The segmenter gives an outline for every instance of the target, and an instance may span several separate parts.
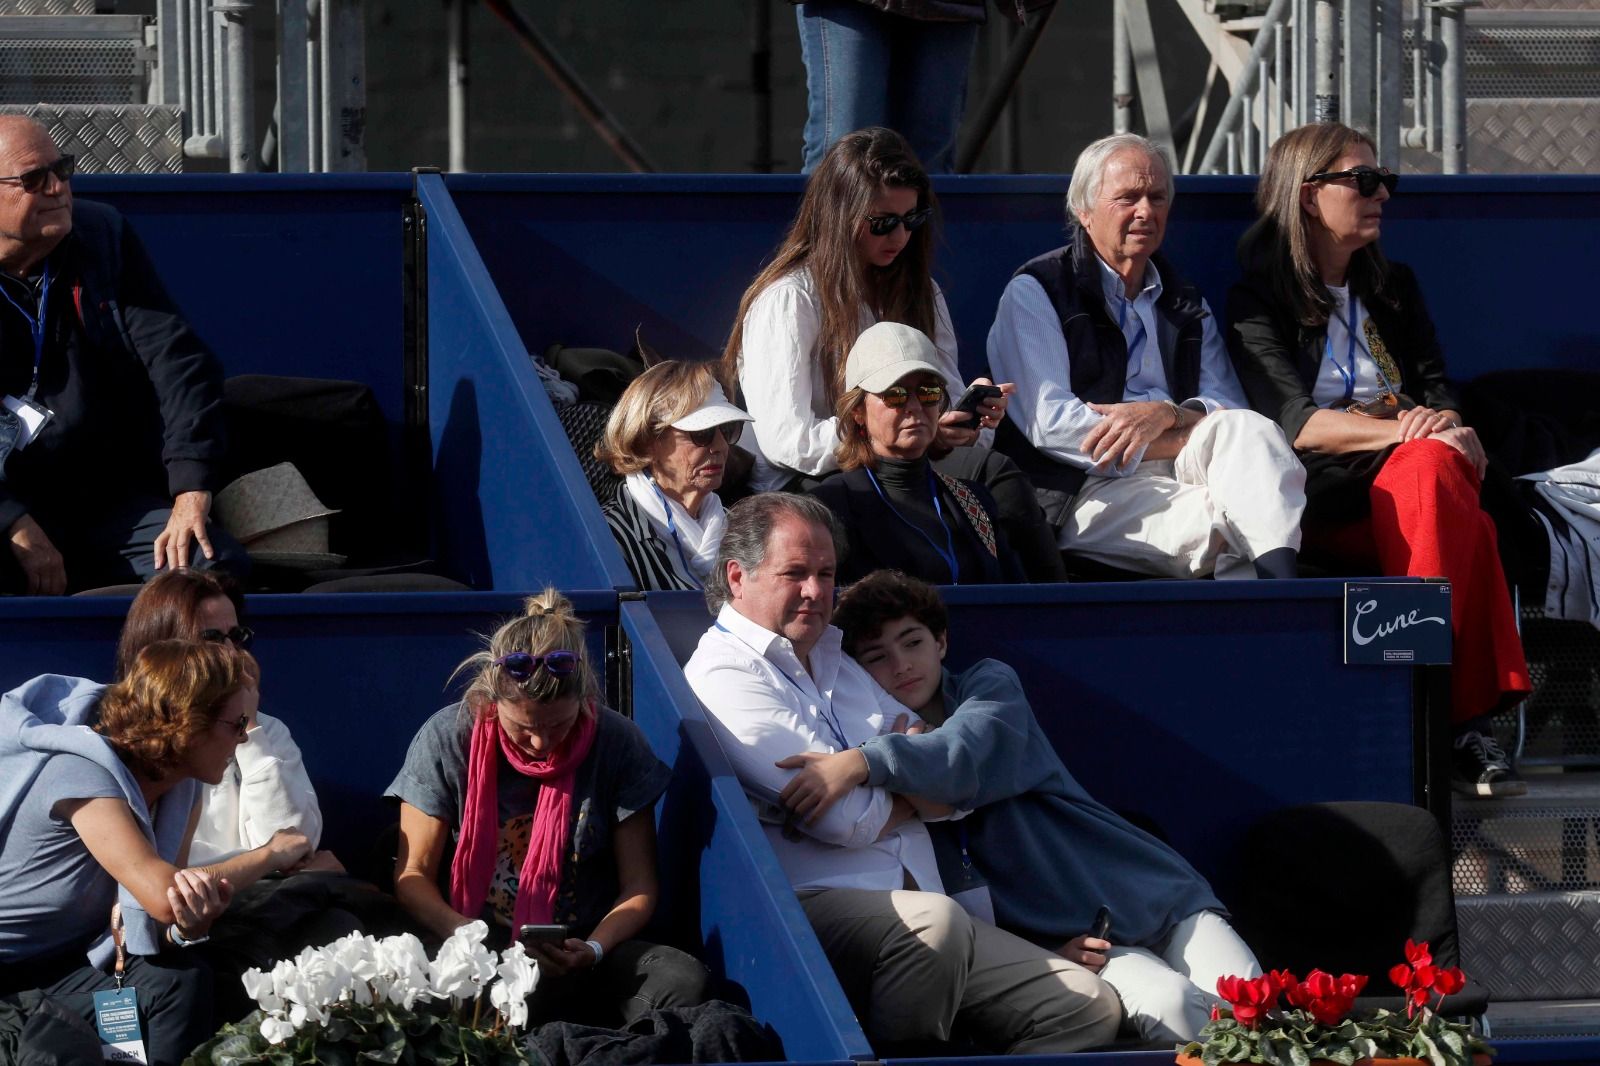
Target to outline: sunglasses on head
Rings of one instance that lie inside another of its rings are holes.
[[[75,172],[75,155],[66,154],[61,156],[51,164],[31,169],[19,175],[0,177],[0,183],[18,183],[25,192],[34,193],[42,189],[48,175],[53,175],[59,180],[64,183],[70,180]]]
[[[509,653],[492,661],[494,665],[500,667],[514,680],[520,683],[527,682],[542,664],[550,677],[563,678],[575,673],[580,659],[576,652],[568,650],[555,650],[540,656],[521,651]]]
[[[900,385],[894,385],[876,394],[884,405],[892,409],[899,409],[906,405],[913,392],[922,406],[935,406],[943,403],[945,396],[945,387],[940,384],[922,384],[910,389]]]
[[[899,226],[904,225],[908,233],[914,232],[924,224],[931,215],[931,207],[922,207],[901,215],[892,214],[880,215],[870,215],[866,217],[869,232],[874,236],[884,236],[890,234]]]
[[[203,629],[200,633],[201,640],[214,643],[222,643],[230,640],[239,650],[245,650],[249,648],[253,640],[253,630],[241,625],[237,625],[227,630],[212,628]]]
[[[1341,171],[1314,174],[1306,180],[1310,182],[1328,181],[1345,178],[1355,178],[1356,190],[1361,197],[1368,198],[1374,196],[1380,184],[1392,194],[1396,191],[1400,176],[1393,173],[1386,168],[1378,168],[1362,165]]]
[[[715,434],[720,432],[729,445],[735,444],[741,437],[745,422],[739,421],[733,421],[704,429],[692,431],[681,430],[696,447],[707,447],[711,445]]]

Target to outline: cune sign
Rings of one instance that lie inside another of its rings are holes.
[[[1409,582],[1345,583],[1344,660],[1346,664],[1375,665],[1447,664],[1451,662],[1451,585],[1444,581]]]

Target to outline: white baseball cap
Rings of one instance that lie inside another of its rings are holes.
[[[870,393],[881,393],[909,374],[921,372],[931,373],[944,382],[946,373],[936,364],[937,352],[931,340],[919,330],[901,323],[878,322],[861,333],[847,356],[844,385],[847,390],[859,387]]]
[[[688,432],[702,430],[732,422],[741,421],[748,422],[753,421],[753,416],[731,403],[718,383],[713,382],[710,390],[702,404],[670,425],[675,428]]]

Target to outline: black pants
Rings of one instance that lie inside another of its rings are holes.
[[[174,949],[156,957],[128,956],[124,986],[135,989],[146,1048],[151,1066],[178,1066],[197,1045],[214,1035],[213,1010],[213,976],[209,967],[194,953]],[[8,966],[0,979],[15,985],[2,991],[36,989],[58,1007],[94,1025],[93,992],[116,988],[112,975],[82,962],[81,954],[74,959],[33,960]]]
[[[632,939],[607,952],[599,965],[557,978],[545,977],[529,1001],[531,1025],[562,1021],[609,1028],[622,1028],[652,1010],[695,1006],[708,999],[709,972],[696,958],[678,949]]]

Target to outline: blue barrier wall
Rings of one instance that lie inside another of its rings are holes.
[[[434,457],[440,553],[456,576],[476,588],[536,589],[550,582],[566,587],[632,587],[629,576],[562,428],[462,222],[438,176],[422,176],[418,187],[428,224],[428,406]]]
[[[722,350],[740,295],[791,220],[801,184],[797,176],[453,175],[445,180],[529,350],[540,353],[552,343],[628,348],[637,324],[653,347],[672,357],[704,357]],[[1462,379],[1503,367],[1600,367],[1600,343],[1587,312],[1587,264],[1600,237],[1600,181],[1592,177],[1407,177],[1386,210],[1385,250],[1418,269],[1453,374]],[[971,377],[984,362],[983,345],[1000,292],[1017,265],[1061,243],[1065,176],[971,176],[935,179],[946,217],[945,239],[938,251],[936,275],[946,290],[960,343],[963,370]],[[1200,285],[1220,315],[1228,287],[1238,275],[1233,246],[1253,216],[1250,178],[1181,177],[1164,251]],[[1509,275],[1524,261],[1567,266],[1543,272],[1539,315],[1528,316],[1507,294]]]
[[[1415,802],[1417,783],[1414,772],[1413,671],[1409,668],[1342,666],[1342,582],[1308,579],[1294,582],[1158,582],[1094,585],[943,589],[953,617],[948,662],[955,669],[987,656],[1006,661],[1020,674],[1047,735],[1076,777],[1108,806],[1152,820],[1175,846],[1224,892],[1230,848],[1238,833],[1268,811],[1298,803],[1344,799]],[[649,593],[648,603],[675,655],[685,661],[709,622],[702,599],[689,593]]]

